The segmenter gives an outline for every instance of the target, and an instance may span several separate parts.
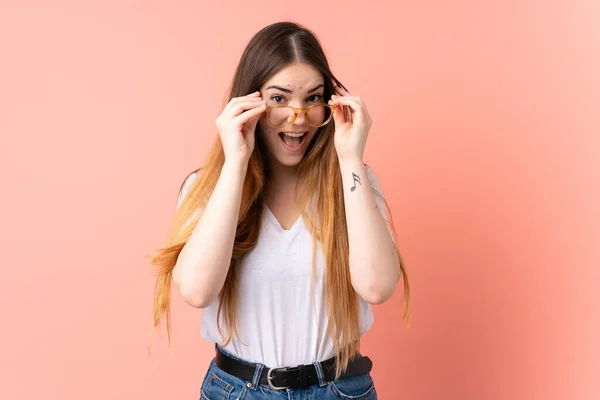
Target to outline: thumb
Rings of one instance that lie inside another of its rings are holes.
[[[247,123],[249,128],[251,131],[255,131],[256,128],[259,120],[260,119],[260,115],[258,115],[249,119]]]
[[[343,106],[340,104],[333,104],[333,103],[332,99],[331,101],[330,99],[329,104],[335,107],[333,114],[333,117],[335,125],[339,126],[343,125],[346,121],[343,111]]]

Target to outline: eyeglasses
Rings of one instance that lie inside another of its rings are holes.
[[[322,103],[318,103],[305,108],[297,108],[286,105],[282,105],[268,106],[266,109],[267,120],[272,126],[278,128],[290,126],[294,123],[301,111],[305,111],[306,124],[313,128],[316,128],[324,126],[332,120],[334,111],[337,106],[332,106]]]

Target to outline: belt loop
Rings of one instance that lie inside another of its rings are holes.
[[[259,386],[263,370],[265,367],[265,365],[260,363],[256,363],[255,366],[255,371],[254,376],[252,382],[252,388],[253,390],[257,390],[258,386]]]
[[[325,381],[321,363],[317,361],[316,360],[313,364],[317,373],[319,384],[320,387],[326,386],[327,384],[327,382]]]

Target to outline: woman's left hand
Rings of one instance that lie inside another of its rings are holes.
[[[334,142],[339,160],[357,158],[362,161],[367,139],[368,132],[372,124],[372,121],[362,100],[359,96],[351,96],[347,91],[340,87],[335,86],[335,91],[342,95],[333,95],[328,104],[337,106],[334,112],[335,133]],[[343,112],[343,107],[349,107],[350,111],[350,118],[346,119]]]

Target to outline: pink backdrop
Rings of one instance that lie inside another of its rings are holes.
[[[152,358],[146,352],[150,332],[153,282],[145,256],[164,243],[179,185],[186,174],[199,165],[213,139],[215,119],[221,109],[237,60],[250,37],[266,24],[289,18],[306,25],[320,36],[336,75],[352,90],[363,97],[374,120],[365,159],[379,175],[392,210],[414,289],[412,327],[401,324],[401,290],[388,303],[375,307],[376,323],[364,340],[364,350],[375,362],[373,374],[381,399],[597,399],[600,395],[599,301],[600,173],[600,5],[592,1],[400,1],[392,2],[328,1],[284,2],[264,1],[216,2],[170,1],[136,2],[20,1],[0,1],[0,145],[2,269],[0,295],[3,311],[0,335],[0,399],[195,399],[213,349],[199,337],[200,312],[173,298],[173,346],[168,350],[165,335],[152,339]]]

